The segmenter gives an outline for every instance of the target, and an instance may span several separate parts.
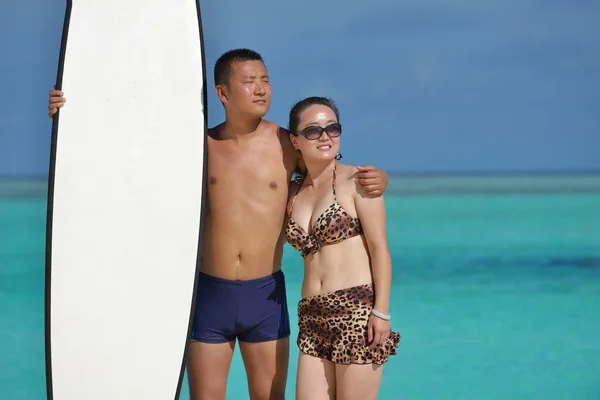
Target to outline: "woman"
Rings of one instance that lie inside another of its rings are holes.
[[[383,365],[399,344],[400,334],[391,331],[388,310],[391,281],[391,259],[387,244],[384,201],[382,197],[368,199],[355,181],[356,168],[338,163],[341,131],[338,110],[332,100],[319,97],[309,97],[296,104],[291,110],[288,128],[292,145],[301,152],[307,171],[306,177],[297,180],[291,185],[285,234],[289,243],[300,252],[304,260],[304,279],[302,287],[302,298],[298,306],[299,333],[297,343],[300,350],[296,386],[296,399],[301,400],[342,399],[376,399],[382,375]]]

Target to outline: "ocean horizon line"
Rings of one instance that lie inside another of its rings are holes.
[[[474,177],[493,176],[498,177],[529,176],[533,177],[542,176],[581,176],[600,175],[600,169],[547,169],[497,170],[492,169],[486,170],[455,170],[451,169],[447,170],[388,170],[384,168],[382,169],[387,172],[390,177],[434,177],[439,178],[450,177]],[[25,181],[29,182],[36,181],[47,181],[49,174],[0,174],[0,183],[4,182]]]
[[[420,173],[407,173],[395,174],[391,173],[386,194],[392,196],[479,195],[541,195],[564,194],[587,194],[600,193],[600,171],[575,172],[570,171],[533,173],[529,172],[525,173],[493,173],[487,172],[452,174]],[[8,178],[0,176],[0,199],[38,199],[47,197],[48,191],[48,176],[31,176],[12,176]]]
[[[533,177],[542,176],[579,176],[600,175],[600,169],[585,169],[545,170],[541,169],[537,170],[532,169],[530,170],[426,170],[412,171],[408,170],[400,171],[386,171],[390,177],[403,177],[407,176],[422,177],[469,177],[492,176],[505,177],[522,176],[529,176]]]

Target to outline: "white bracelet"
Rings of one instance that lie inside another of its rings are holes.
[[[375,315],[377,317],[387,321],[391,320],[391,316],[387,314],[382,313],[373,308],[371,312],[371,314]]]

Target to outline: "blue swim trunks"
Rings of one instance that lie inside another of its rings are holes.
[[[245,281],[229,280],[216,277],[200,272],[198,279],[195,309],[191,338],[198,341],[208,343],[225,343],[237,339],[244,342],[265,342],[284,338],[290,336],[290,329],[284,273],[280,270],[266,277]]]

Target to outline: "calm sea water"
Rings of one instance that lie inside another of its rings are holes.
[[[379,399],[452,400],[457,399],[600,400],[600,175],[580,176],[496,177],[396,177],[391,181],[386,200],[388,215],[388,232],[394,270],[391,307],[393,329],[401,330],[402,340],[398,353],[385,367]],[[0,182],[0,400],[36,400],[45,398],[44,345],[44,257],[45,213],[44,182]],[[296,323],[295,305],[300,298],[302,267],[300,256],[288,246],[284,256],[284,270],[287,276],[293,328]],[[236,351],[230,375],[227,399],[247,399],[245,375],[240,356]],[[297,348],[292,345],[287,398],[293,399]],[[181,399],[189,399],[186,386]]]

